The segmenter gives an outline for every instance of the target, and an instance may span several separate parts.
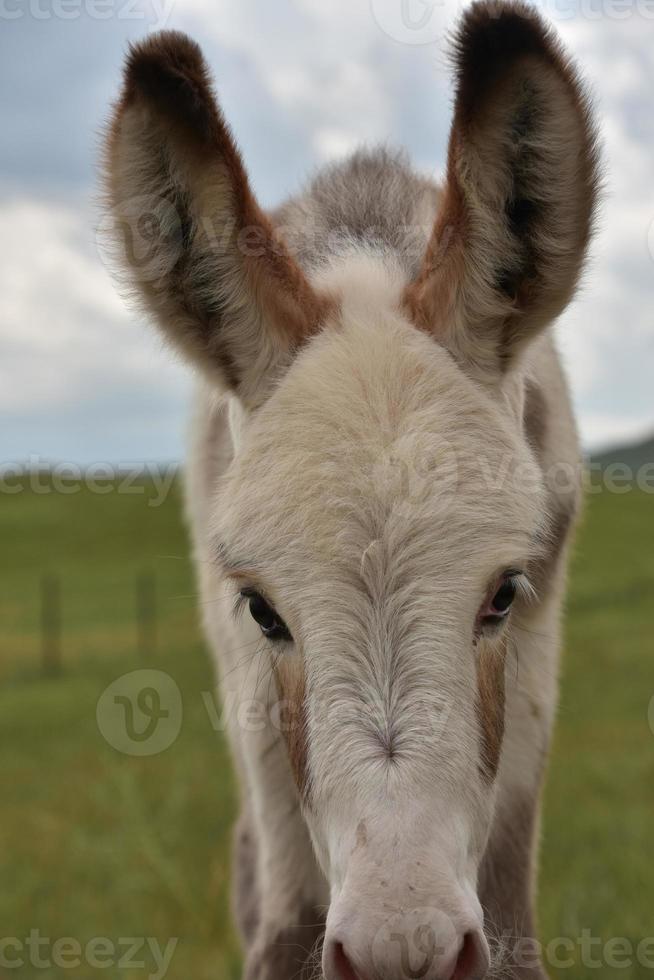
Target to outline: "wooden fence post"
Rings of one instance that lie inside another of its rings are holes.
[[[41,619],[42,663],[44,673],[51,676],[60,673],[62,665],[62,657],[61,634],[62,628],[61,605],[61,592],[59,579],[56,575],[47,574],[42,577],[40,590],[41,606]]]
[[[144,659],[150,659],[156,651],[157,641],[156,618],[156,583],[154,573],[150,572],[143,572],[137,577],[136,588],[137,640],[139,655]]]

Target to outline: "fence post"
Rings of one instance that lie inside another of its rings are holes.
[[[138,650],[140,655],[144,660],[153,656],[156,650],[157,641],[156,620],[156,586],[155,577],[152,572],[143,572],[137,578],[136,591],[137,636]]]
[[[62,663],[61,634],[62,621],[61,614],[61,595],[60,582],[57,576],[45,574],[41,580],[41,628],[42,650],[42,663],[44,673],[51,676],[58,674],[61,670]]]

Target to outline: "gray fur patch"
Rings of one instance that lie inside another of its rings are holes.
[[[305,193],[281,206],[272,217],[300,264],[307,269],[315,269],[334,256],[356,246],[396,255],[410,279],[417,275],[433,226],[439,194],[438,185],[414,173],[404,153],[379,148],[374,150],[361,149],[346,160],[327,167],[314,179]]]

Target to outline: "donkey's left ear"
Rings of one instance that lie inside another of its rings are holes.
[[[483,381],[495,381],[509,367],[522,347],[565,308],[577,285],[590,237],[598,192],[598,149],[588,98],[571,64],[551,30],[528,5],[485,0],[470,7],[464,15],[455,43],[457,91],[449,147],[446,180],[440,209],[420,274],[407,290],[405,302],[415,323],[435,334],[470,372]]]
[[[237,147],[216,101],[206,65],[198,45],[178,32],[161,32],[132,48],[126,61],[122,96],[115,109],[106,152],[107,229],[122,271],[134,296],[178,351],[223,389],[230,389],[251,407],[259,404],[296,349],[319,326],[331,303],[315,292],[254,197]]]

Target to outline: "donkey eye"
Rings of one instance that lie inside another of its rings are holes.
[[[505,580],[495,594],[491,603],[493,612],[499,615],[506,615],[514,601],[516,594],[516,584],[514,578],[510,578]]]
[[[278,640],[291,641],[292,637],[286,625],[273,608],[261,594],[248,590],[241,593],[244,599],[248,599],[249,610],[252,617],[259,626],[264,636],[271,640]]]
[[[479,619],[481,626],[499,626],[508,615],[515,599],[518,589],[516,573],[511,573],[505,575],[491,598],[487,600],[480,612]]]

